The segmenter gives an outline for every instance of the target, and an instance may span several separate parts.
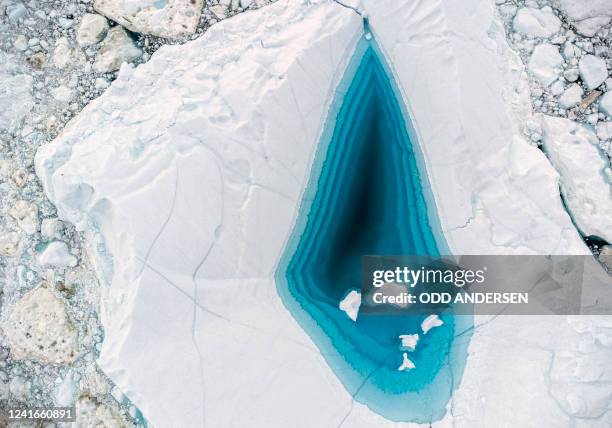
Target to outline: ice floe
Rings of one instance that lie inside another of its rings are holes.
[[[403,350],[414,351],[417,345],[419,339],[419,335],[417,334],[408,334],[406,335],[400,335],[399,338],[401,342],[401,347]]]
[[[423,334],[427,334],[430,330],[436,327],[443,325],[443,321],[436,314],[432,314],[423,320],[421,327]]]
[[[94,0],[94,9],[98,12],[117,22],[130,30],[135,32],[169,38],[177,38],[193,34],[199,21],[203,5],[203,0],[165,0],[161,1],[147,0]]]
[[[608,242],[612,242],[612,199],[610,183],[606,178],[605,169],[610,168],[599,148],[597,136],[587,128],[567,119],[543,116],[543,147],[560,175],[561,189],[567,205],[574,220],[584,235],[588,236],[592,235],[604,239]]]
[[[528,64],[528,68],[533,74],[543,85],[548,86],[556,80],[561,72],[564,62],[557,46],[549,44],[541,44],[536,47],[533,52]]]
[[[339,308],[346,313],[351,320],[356,321],[358,316],[359,310],[361,303],[361,293],[355,290],[351,290],[344,298],[339,304]]]
[[[404,371],[416,368],[415,364],[409,359],[407,353],[403,353],[402,356],[402,362],[400,366],[398,367],[398,371]]]
[[[550,37],[559,31],[561,26],[561,22],[557,16],[556,16],[549,5],[540,9],[529,7],[520,8],[514,19],[513,24],[515,31],[533,37]]]
[[[579,62],[579,70],[580,76],[589,90],[593,90],[602,84],[608,76],[606,65],[604,59],[591,55],[584,55]]]
[[[233,408],[236,425],[266,426],[295,418],[296,413],[307,426],[334,426],[344,419],[346,426],[383,425],[387,423],[355,399],[336,378],[317,349],[284,308],[276,292],[273,273],[294,220],[328,104],[364,24],[355,11],[331,2],[315,3],[281,0],[276,5],[221,21],[195,41],[158,50],[148,63],[133,69],[123,67],[116,81],[37,156],[36,169],[61,218],[86,231],[93,263],[103,285],[105,340],[98,363],[156,426],[222,426]],[[413,136],[420,142],[442,229],[454,253],[516,254],[589,253],[560,202],[557,174],[539,149],[527,142],[520,131],[528,115],[522,107],[527,100],[522,64],[510,51],[491,2],[475,2],[472,9],[453,1],[365,1],[370,27],[391,65],[414,125]],[[441,423],[494,426],[500,413],[512,411],[518,425],[545,424],[552,420],[569,421],[566,411],[548,391],[563,396],[567,392],[545,377],[532,375],[551,368],[551,355],[559,349],[580,353],[575,345],[593,334],[580,334],[557,320],[498,317],[475,329],[465,373],[452,402],[470,412],[447,414]],[[552,84],[564,68],[558,51],[537,67]],[[515,397],[515,388],[528,388],[533,394]],[[265,390],[253,404],[252,388]],[[472,399],[474,390],[480,390],[487,401]],[[529,407],[535,393],[542,403]]]

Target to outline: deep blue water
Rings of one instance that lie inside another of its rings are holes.
[[[294,229],[277,272],[277,287],[284,304],[316,344],[334,372],[354,398],[388,419],[424,423],[440,419],[445,414],[445,407],[462,374],[472,318],[454,316],[450,313],[441,316],[445,324],[421,337],[415,352],[408,353],[416,368],[402,373],[397,370],[403,360],[398,335],[420,333],[420,324],[427,315],[362,315],[353,323],[337,305],[351,289],[359,289],[361,255],[430,255],[449,254],[441,232],[418,145],[411,140],[410,123],[391,73],[374,41],[362,40],[359,44],[332,103]]]

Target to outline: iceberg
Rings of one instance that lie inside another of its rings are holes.
[[[295,225],[334,96],[364,34],[363,16],[334,2],[283,0],[224,20],[190,43],[160,48],[147,63],[134,68],[124,65],[110,87],[75,117],[55,140],[38,151],[35,168],[61,219],[84,231],[91,260],[101,284],[104,343],[97,363],[154,426],[215,426],[391,426],[395,424],[352,397],[310,335],[301,327],[279,296],[275,275]],[[559,177],[542,152],[524,141],[520,129],[527,117],[524,68],[509,50],[492,1],[472,0],[468,3],[445,0],[365,0],[360,7],[368,13],[369,28],[379,46],[406,109],[408,134],[423,152],[417,169],[426,173],[430,189],[423,194],[427,206],[436,207],[439,231],[453,254],[589,254],[559,199]],[[475,317],[473,329],[457,333],[459,341],[470,336],[467,361],[460,383],[447,386],[455,390],[438,425],[459,427],[496,426],[500,415],[512,413],[515,426],[570,424],[574,413],[572,391],[588,396],[593,385],[575,379],[562,363],[576,357],[587,367],[605,367],[590,358],[583,345],[593,346],[607,328],[601,320],[525,317]],[[580,416],[595,418],[603,406],[581,408]],[[345,322],[354,324],[338,307],[340,295],[332,305]],[[393,374],[410,377],[421,368],[398,372],[399,360]],[[610,360],[608,350],[598,347],[597,358]],[[610,374],[604,371],[592,378],[610,382]],[[440,326],[428,335],[449,332]],[[554,377],[532,375],[552,372]]]

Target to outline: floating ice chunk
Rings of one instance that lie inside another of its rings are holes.
[[[558,0],[558,7],[565,12],[571,19],[580,21],[589,18],[600,16],[612,16],[612,10],[610,7],[610,0],[586,0],[582,1],[570,0]]]
[[[53,64],[59,68],[68,68],[78,64],[84,63],[85,59],[82,53],[78,48],[71,46],[67,38],[63,37],[56,41],[56,44],[53,53]]]
[[[419,339],[419,335],[417,334],[411,334],[407,335],[400,335],[399,337],[401,341],[401,346],[403,350],[412,351],[416,348],[417,343]]]
[[[19,233],[15,232],[8,232],[6,233],[0,234],[0,255],[6,257],[12,257],[16,256],[19,252],[21,248],[21,237]]]
[[[33,105],[32,96],[32,90],[33,80],[31,76],[21,73],[17,63],[12,60],[12,57],[0,52],[0,130],[16,128],[25,115],[29,112]]]
[[[75,266],[77,263],[77,258],[69,252],[67,244],[61,241],[54,241],[49,243],[39,255],[38,258],[39,263],[43,266],[53,266],[60,267]]]
[[[83,16],[80,23],[77,33],[77,41],[79,45],[84,46],[92,45],[102,41],[109,28],[109,25],[106,19],[102,15],[88,13]]]
[[[558,78],[560,72],[561,72],[564,61],[556,46],[549,44],[541,44],[536,47],[533,52],[528,64],[528,69],[543,85],[548,86]]]
[[[612,122],[601,122],[597,124],[597,136],[602,140],[612,140]],[[610,242],[612,241],[607,241]]]
[[[77,356],[78,350],[77,342],[78,338],[78,332],[69,321],[63,303],[46,286],[39,286],[16,302],[7,319],[2,325],[2,331],[10,346],[12,357],[18,359],[33,359],[53,363],[69,363]]]
[[[579,66],[579,72],[582,79],[590,91],[596,88],[604,82],[608,76],[605,60],[602,59],[593,55],[585,55],[580,59]]]
[[[514,30],[531,37],[550,37],[559,31],[561,24],[561,22],[550,7],[548,6],[541,9],[526,7],[521,8],[516,15],[513,21]]]
[[[124,62],[130,62],[138,58],[142,55],[142,51],[135,44],[122,27],[117,26],[109,30],[103,42],[103,44],[93,65],[94,71],[101,73],[118,70]]]
[[[344,298],[339,304],[339,308],[346,313],[351,320],[356,321],[361,303],[361,293],[355,290],[351,290]]]
[[[599,30],[610,22],[610,17],[606,16],[595,16],[597,17],[588,18],[578,22],[576,22],[575,27],[578,33],[584,36],[589,37],[593,37]]]
[[[58,237],[60,233],[63,229],[63,223],[57,218],[47,218],[42,220],[41,225],[41,236],[45,239],[49,240]]]
[[[163,0],[159,1],[151,0],[94,0],[94,6],[95,10],[132,31],[144,34],[152,34],[160,37],[175,38],[187,36],[195,32],[203,7],[203,0]]]
[[[563,93],[559,99],[559,105],[564,108],[568,109],[580,103],[582,99],[583,94],[583,90],[581,86],[574,83],[567,88]]]
[[[599,110],[607,116],[612,116],[612,91],[607,91],[601,98],[599,102]]]
[[[61,382],[55,389],[55,405],[65,407],[73,406],[72,405],[74,402],[76,393],[78,389],[74,378],[72,373],[68,372],[65,377]]]
[[[543,116],[543,147],[553,165],[560,175],[561,189],[568,208],[576,224],[582,233],[587,236],[594,235],[612,243],[612,198],[610,194],[610,185],[606,181],[604,173],[607,164],[598,147],[598,138],[594,133],[585,127],[567,119]]]
[[[19,227],[27,234],[34,234],[38,229],[39,223],[37,206],[31,202],[19,199],[9,211],[9,214],[16,220]]]
[[[424,334],[428,334],[426,333],[433,328],[443,325],[443,321],[435,314],[433,314],[429,316],[421,323],[421,328]]]
[[[403,353],[403,360],[401,365],[398,369],[398,371],[404,371],[412,369],[416,367],[414,363],[409,359],[407,353]]]

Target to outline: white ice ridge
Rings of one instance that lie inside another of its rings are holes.
[[[359,310],[361,303],[361,293],[355,290],[351,290],[343,299],[339,304],[339,309],[345,312],[346,314],[351,320],[356,321],[358,316]]]
[[[409,334],[407,335],[400,335],[399,338],[401,342],[401,345],[402,349],[409,351],[414,351],[418,342],[419,338],[419,334]]]
[[[542,116],[543,147],[560,175],[561,189],[567,205],[577,225],[585,236],[595,236],[603,239],[612,243],[612,198],[610,178],[608,163],[598,146],[599,141],[594,132],[579,124],[567,119],[548,116]]]
[[[425,318],[421,324],[421,328],[423,332],[423,334],[426,334],[433,328],[443,325],[443,321],[436,314],[432,314]]]
[[[403,353],[402,356],[402,363],[399,368],[398,366],[398,371],[404,371],[412,369],[416,367],[414,363],[409,359],[407,353]]]
[[[104,291],[103,321],[106,336],[98,363],[155,426],[227,426],[229,414],[234,426],[271,427],[293,421],[300,426],[388,426],[392,425],[353,399],[326,364],[323,356],[287,311],[278,297],[273,275],[294,222],[325,117],[336,86],[364,27],[359,14],[334,2],[282,0],[273,5],[223,20],[193,42],[160,48],[147,63],[134,70],[124,65],[113,85],[72,120],[61,134],[37,154],[36,169],[61,218],[86,231],[91,256]],[[558,175],[540,150],[524,142],[520,128],[530,113],[522,63],[510,53],[501,24],[496,21],[493,2],[486,0],[368,0],[363,3],[373,33],[391,66],[415,127],[412,137],[422,148],[435,204],[445,236],[454,254],[511,254],[588,253],[559,199]],[[585,331],[550,316],[538,321],[525,317],[498,317],[475,329],[470,340],[470,358],[452,403],[470,411],[448,413],[440,426],[473,427],[495,425],[500,414],[515,414],[515,425],[568,425],[572,412],[561,384],[571,377],[551,356],[561,352],[590,361],[577,345],[601,333],[598,319]],[[598,406],[581,409],[583,416],[597,415]],[[543,377],[553,366],[555,379]],[[587,386],[574,385],[587,397]],[[487,401],[473,399],[477,390]],[[527,387],[533,394],[514,394]],[[597,358],[609,356],[600,349]]]

